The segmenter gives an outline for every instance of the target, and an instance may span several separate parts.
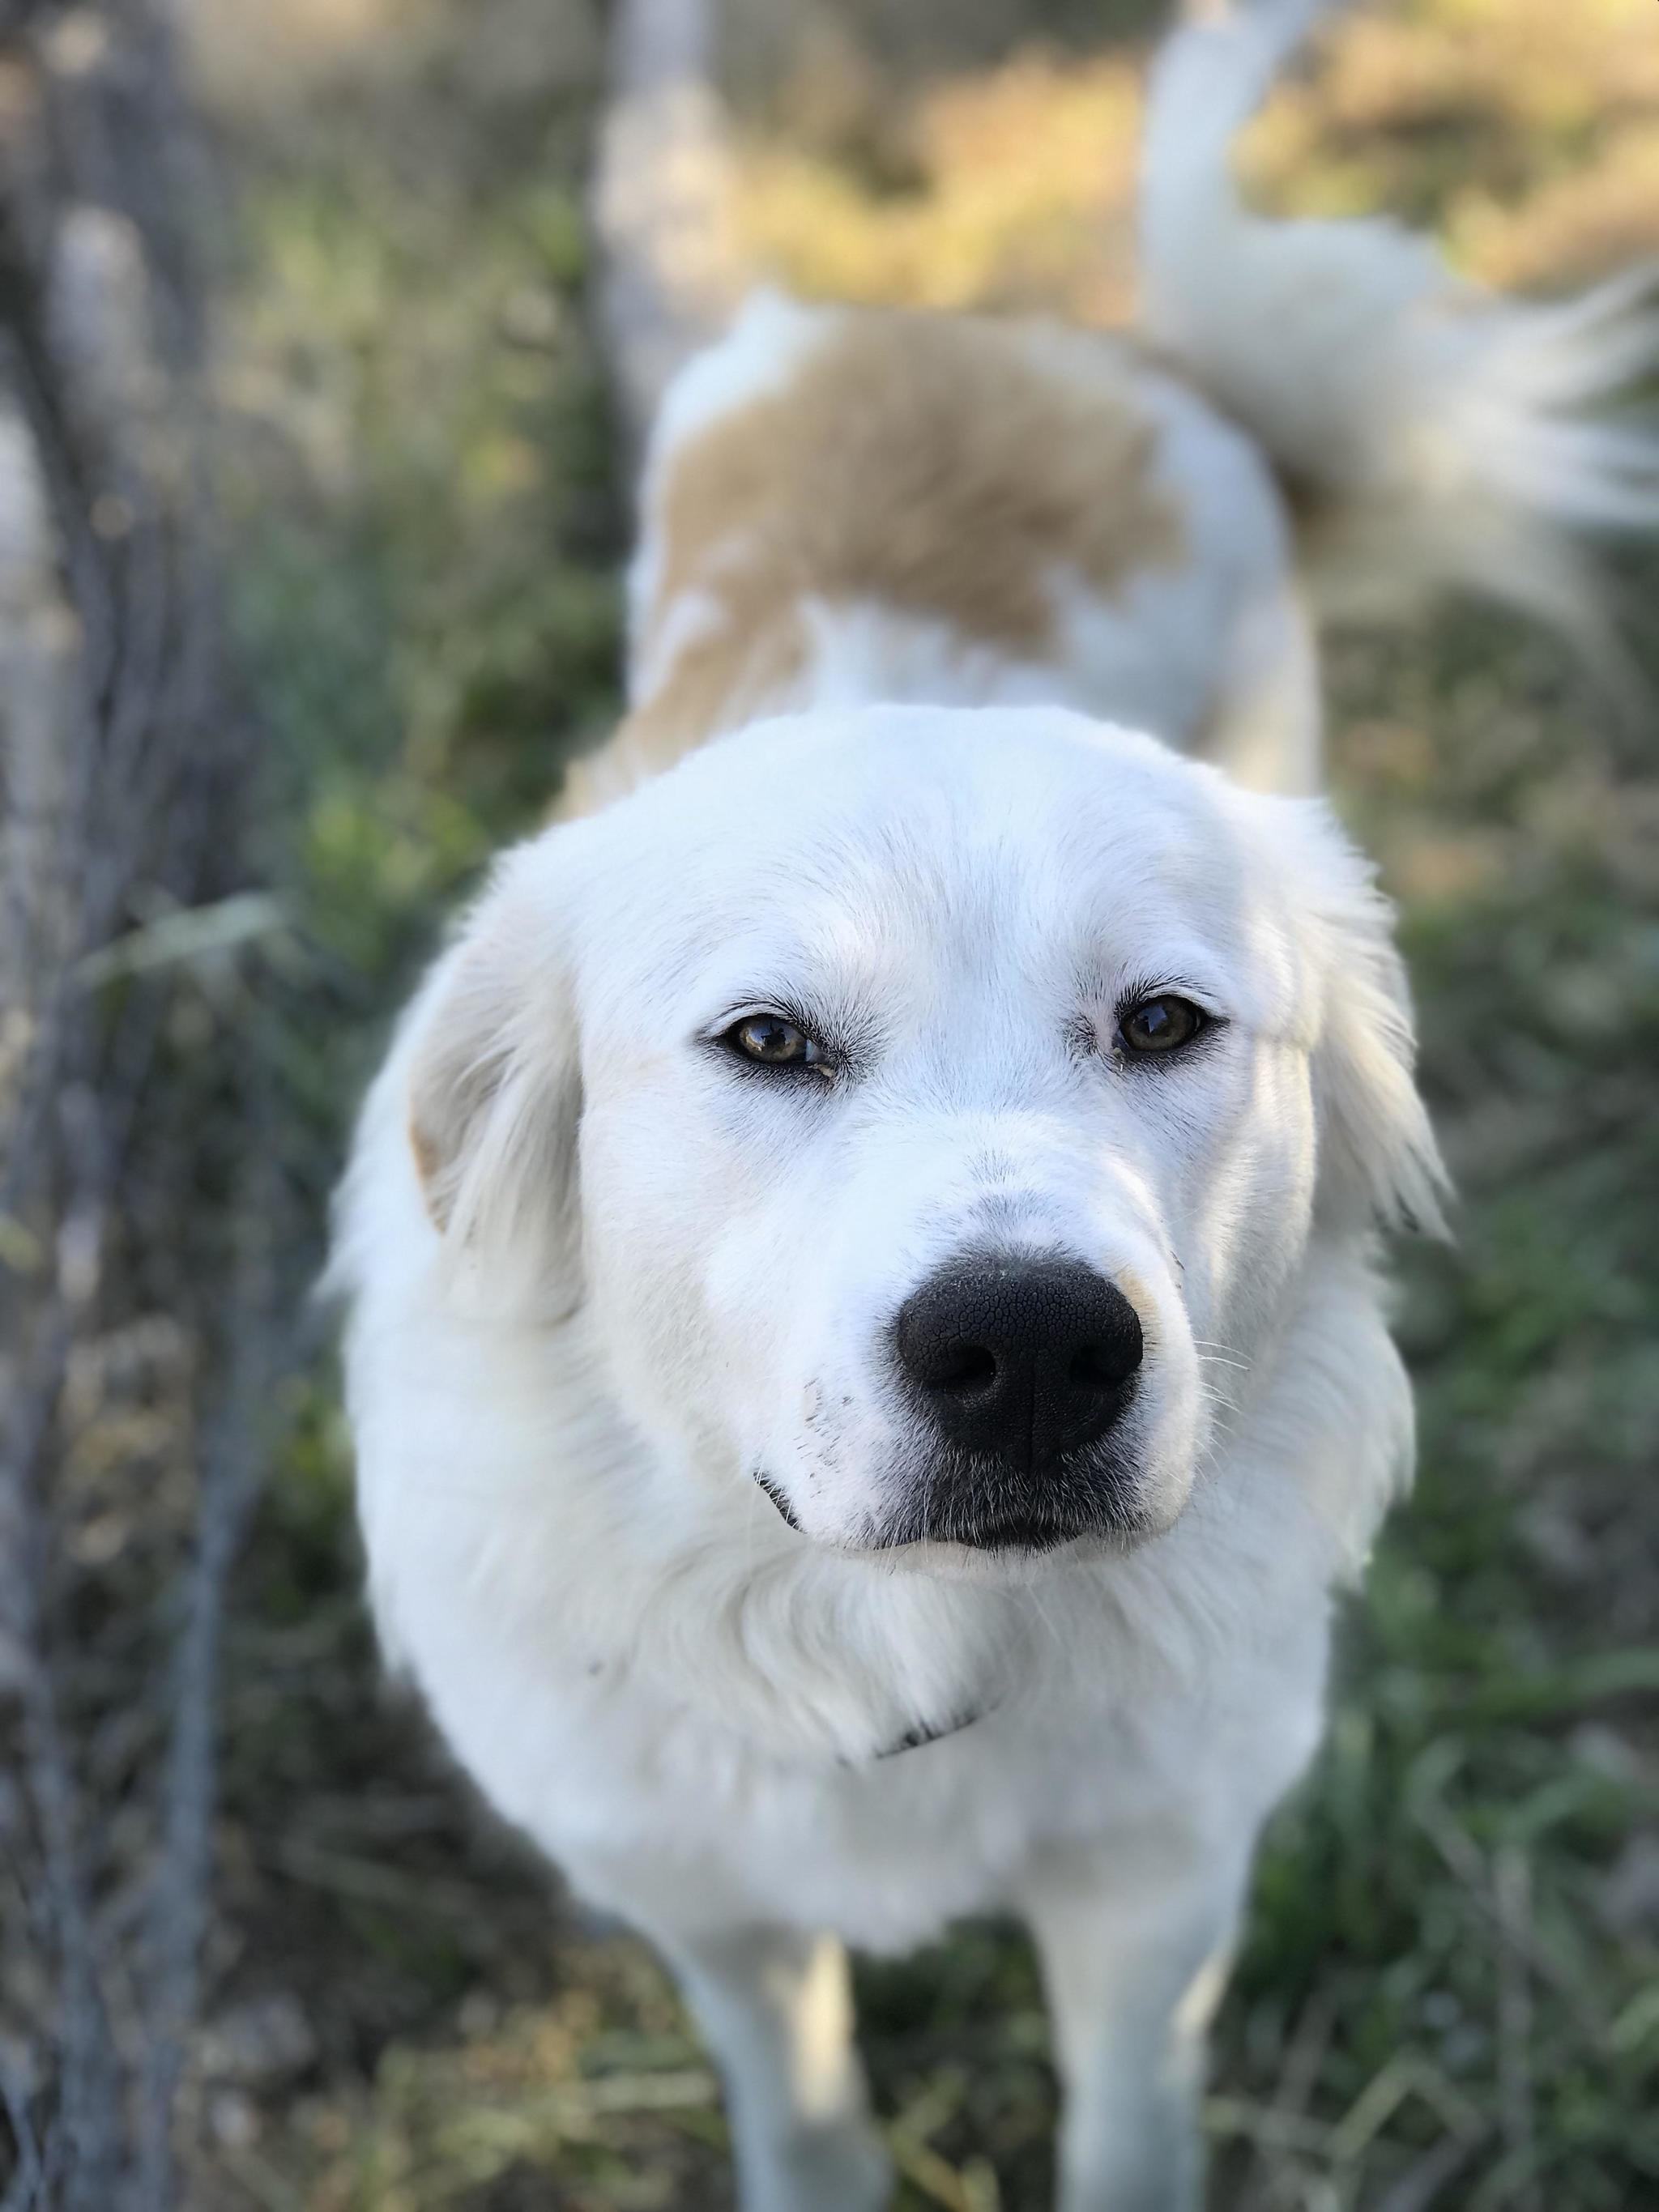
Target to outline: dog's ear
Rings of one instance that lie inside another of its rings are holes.
[[[1310,902],[1314,955],[1321,970],[1321,1022],[1311,1063],[1320,1149],[1317,1206],[1323,1218],[1334,1223],[1447,1234],[1443,1206],[1450,1185],[1415,1078],[1415,1035],[1407,970],[1395,943],[1395,907],[1376,886],[1370,866],[1354,850],[1322,805],[1316,805],[1319,848],[1303,884]]]
[[[428,1211],[444,1237],[454,1268],[491,1304],[550,1317],[575,1305],[581,1292],[578,1142],[581,1102],[579,1043],[567,939],[561,915],[537,890],[547,857],[532,846],[510,856],[428,981],[413,1012],[407,1093],[408,1134]]]

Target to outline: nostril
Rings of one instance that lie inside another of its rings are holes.
[[[998,1372],[995,1357],[986,1346],[967,1343],[940,1348],[924,1387],[959,1395],[967,1395],[993,1383]]]
[[[1118,1365],[1103,1346],[1091,1344],[1081,1346],[1073,1354],[1067,1368],[1067,1381],[1073,1385],[1086,1388],[1108,1388],[1115,1386],[1120,1376]]]
[[[1117,1389],[1139,1367],[1144,1352],[1139,1324],[1126,1304],[1123,1326],[1110,1335],[1087,1340],[1074,1349],[1066,1367],[1066,1382],[1078,1389],[1099,1390]]]

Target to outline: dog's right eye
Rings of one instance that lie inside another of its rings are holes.
[[[822,1046],[803,1029],[782,1016],[769,1012],[747,1015],[725,1032],[721,1041],[741,1058],[757,1066],[781,1069],[825,1066],[828,1057]]]

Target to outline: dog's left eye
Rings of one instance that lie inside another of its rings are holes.
[[[744,1060],[761,1066],[786,1069],[823,1065],[828,1058],[822,1046],[805,1030],[780,1014],[761,1013],[744,1017],[725,1032],[721,1041]]]
[[[1121,1045],[1131,1056],[1142,1058],[1166,1054],[1188,1043],[1206,1024],[1203,1012],[1190,1001],[1172,994],[1161,994],[1140,1001],[1123,1014],[1119,1022],[1118,1035]]]

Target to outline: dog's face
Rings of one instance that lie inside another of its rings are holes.
[[[1384,904],[1321,807],[1250,797],[1151,743],[1054,711],[888,709],[775,723],[717,744],[626,801],[511,855],[417,1014],[410,1122],[432,1210],[465,1271],[507,1304],[550,1314],[583,1302],[623,1402],[686,1477],[758,1482],[805,1538],[936,1564],[1136,1540],[1179,1516],[1219,1421],[1272,1342],[1310,1235],[1366,1236],[1376,1217],[1433,1215],[1437,1164],[1410,1074],[1410,1031]]]

